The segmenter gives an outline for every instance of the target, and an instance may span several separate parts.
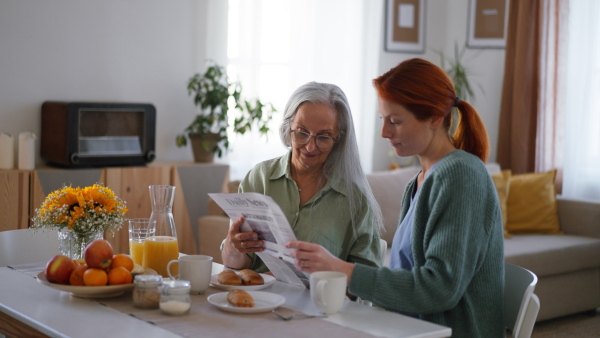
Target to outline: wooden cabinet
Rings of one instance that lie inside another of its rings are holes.
[[[8,170],[0,170],[0,187],[2,191],[0,198],[0,231],[10,230],[29,227],[30,219],[49,193],[66,185],[79,186],[88,186],[99,183],[110,188],[127,203],[127,218],[150,218],[152,209],[148,185],[175,185],[176,189],[173,211],[180,251],[187,254],[194,254],[198,252],[197,218],[208,214],[208,193],[224,191],[229,178],[229,166],[224,164],[172,163],[151,163],[146,167],[118,167],[82,169],[40,168],[32,171]],[[123,224],[121,229],[113,237],[105,233],[105,238],[110,241],[115,253],[128,253],[128,224]]]
[[[29,193],[30,181],[30,172],[21,170],[0,170],[0,231],[28,228],[29,223],[30,207]]]

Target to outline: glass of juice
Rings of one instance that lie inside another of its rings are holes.
[[[143,266],[144,248],[144,243],[147,238],[154,236],[155,230],[155,222],[147,218],[135,218],[129,220],[129,247],[130,255],[134,262],[135,263]]]
[[[166,268],[168,263],[172,260],[177,260],[179,256],[178,242],[176,237],[168,236],[154,236],[147,238],[144,242],[144,253],[143,266],[155,270],[156,272],[164,277],[169,277]],[[178,274],[178,266],[174,265],[171,270],[172,274]]]

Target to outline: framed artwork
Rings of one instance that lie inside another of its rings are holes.
[[[425,0],[386,0],[385,40],[385,50],[391,52],[424,53],[425,49]]]
[[[469,8],[467,38],[467,47],[472,48],[505,48],[506,44],[506,40],[508,17],[508,12],[509,0],[469,0]]]

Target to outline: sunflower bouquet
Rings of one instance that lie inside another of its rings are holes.
[[[79,238],[85,238],[100,232],[109,231],[114,235],[115,231],[121,229],[122,224],[127,220],[124,215],[127,211],[126,202],[116,196],[112,190],[101,185],[96,184],[85,188],[67,186],[53,192],[48,195],[40,208],[36,209],[35,214],[32,220],[34,228],[55,228],[61,230],[66,229],[70,230]]]

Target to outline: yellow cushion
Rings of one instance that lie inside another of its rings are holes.
[[[502,213],[502,218],[504,234],[504,238],[508,238],[512,237],[508,231],[506,227],[507,221],[507,201],[509,194],[509,190],[511,174],[511,170],[505,170],[491,175],[498,194],[499,201]]]
[[[507,221],[506,228],[510,234],[562,234],[559,223],[555,187],[555,182],[556,170],[546,172],[512,175],[510,179],[509,192],[507,202]]]

